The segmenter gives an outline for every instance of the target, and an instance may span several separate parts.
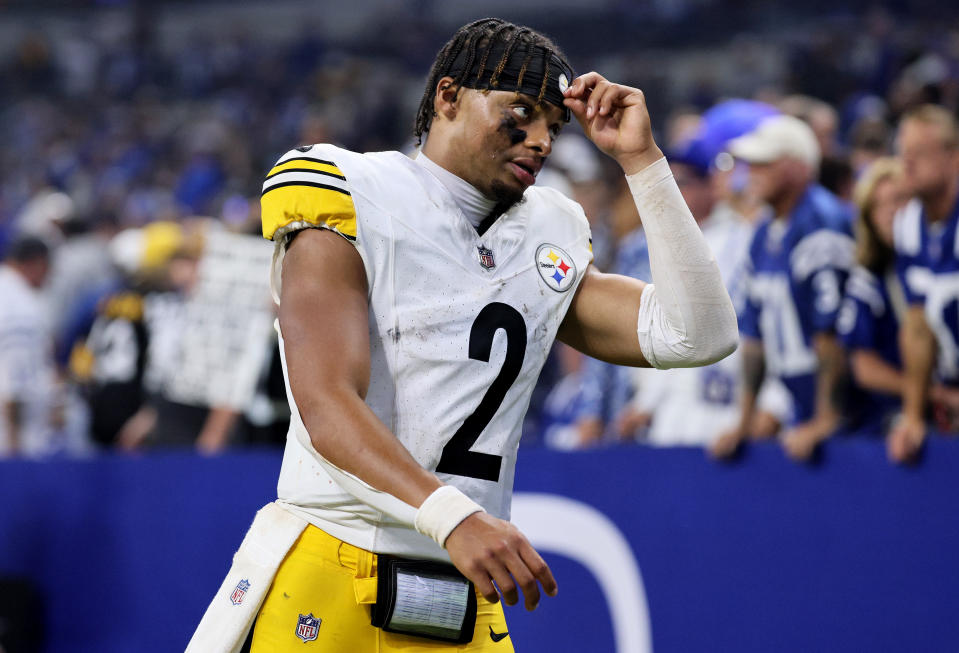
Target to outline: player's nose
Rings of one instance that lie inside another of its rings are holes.
[[[525,145],[545,157],[551,153],[553,138],[548,122],[544,117],[531,122],[528,126],[526,133]]]

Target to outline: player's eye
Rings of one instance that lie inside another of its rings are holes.
[[[513,105],[512,110],[520,119],[525,120],[529,118],[531,113],[531,109],[527,106],[523,105]]]
[[[549,129],[550,136],[552,140],[556,140],[560,134],[561,128],[559,125],[552,125]]]

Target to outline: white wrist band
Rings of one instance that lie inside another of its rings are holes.
[[[453,486],[445,485],[437,489],[422,503],[415,516],[414,525],[417,531],[431,538],[441,546],[445,548],[445,541],[453,530],[465,519],[476,512],[486,512],[482,507]]]

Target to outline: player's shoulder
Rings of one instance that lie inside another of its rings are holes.
[[[352,241],[357,242],[360,219],[369,220],[378,213],[371,207],[388,207],[396,197],[408,192],[411,181],[410,159],[399,152],[358,153],[331,144],[321,143],[292,149],[281,156],[265,177],[261,195],[263,235],[272,240],[292,230],[311,227],[329,228]]]
[[[588,220],[584,210],[581,205],[558,190],[547,186],[532,186],[526,190],[525,195],[526,204],[535,218],[547,222],[553,229],[567,229],[575,233],[590,233]]]
[[[393,151],[359,153],[328,143],[321,143],[294,148],[282,155],[267,176],[268,180],[278,173],[294,170],[325,173],[334,179],[339,178],[354,192],[363,193],[369,192],[377,187],[376,181],[411,174],[412,160],[402,153]]]
[[[528,237],[552,246],[569,247],[574,256],[587,263],[592,261],[592,232],[586,215],[582,206],[558,190],[545,186],[532,186],[526,190],[524,208],[529,214]]]
[[[534,202],[539,205],[555,208],[563,213],[577,218],[581,217],[585,220],[585,213],[581,205],[557,189],[549,186],[534,186],[528,188],[525,193],[526,198],[528,202]]]
[[[917,256],[920,252],[922,244],[922,205],[919,199],[913,198],[895,214],[893,225],[893,242],[895,251],[898,255]]]

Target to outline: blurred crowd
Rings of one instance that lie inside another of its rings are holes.
[[[432,54],[422,43],[442,43],[446,34],[415,32],[397,42],[404,53],[357,54],[306,31],[280,45],[228,30],[214,38],[189,37],[176,50],[163,50],[141,20],[130,27],[53,38],[26,33],[0,62],[0,134],[6,145],[0,152],[0,456],[84,455],[101,449],[191,446],[210,454],[238,444],[282,444],[288,417],[266,276],[271,245],[259,238],[258,187],[277,155],[296,145],[330,141],[356,150],[409,149],[412,114]],[[751,440],[778,438],[790,458],[808,461],[835,433],[883,440],[892,461],[913,460],[930,434],[959,432],[959,20],[929,25],[878,9],[777,42],[784,66],[765,65],[762,36],[730,35],[744,47],[718,53],[707,77],[692,56],[657,73],[650,53],[625,49],[580,61],[568,46],[573,61],[648,90],[654,124],[683,194],[710,244],[740,315],[742,345],[732,357],[702,369],[635,370],[602,364],[557,343],[540,381],[524,426],[524,443],[565,449],[634,444],[703,446],[716,458],[733,457]],[[650,281],[649,259],[641,222],[621,174],[570,126],[559,139],[538,182],[555,186],[582,204],[591,220],[596,267]]]

